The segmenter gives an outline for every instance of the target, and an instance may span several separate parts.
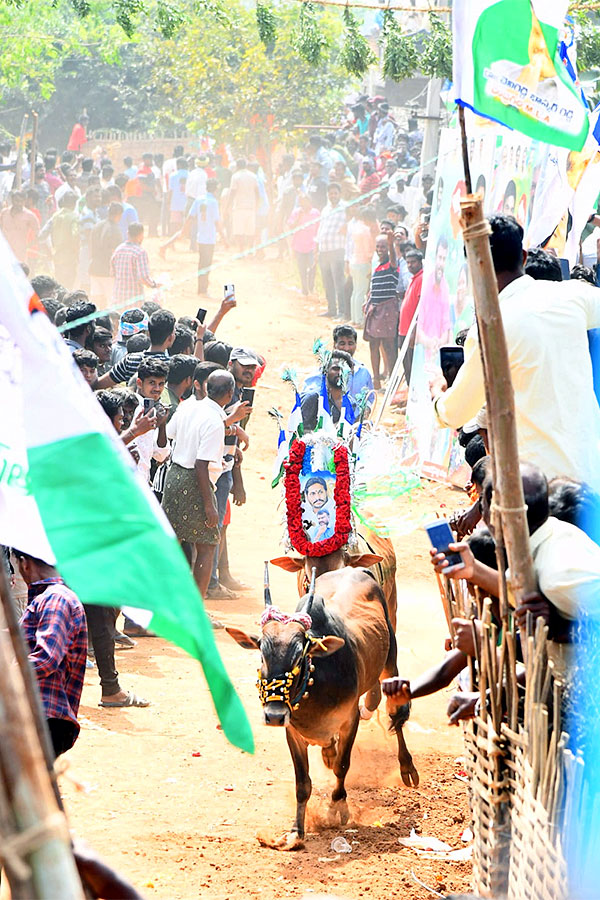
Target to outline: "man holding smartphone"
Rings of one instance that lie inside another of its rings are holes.
[[[165,462],[169,454],[169,450],[165,428],[168,412],[160,402],[161,397],[169,372],[169,365],[167,361],[157,357],[147,357],[139,366],[137,377],[137,391],[143,400],[134,417],[134,422],[141,416],[153,411],[155,428],[137,437],[136,446],[139,456],[137,468],[146,482],[150,483],[150,472],[151,460],[154,459],[159,463]]]
[[[234,592],[245,588],[244,584],[233,577],[229,570],[226,530],[224,525],[229,498],[232,494],[235,505],[244,505],[246,498],[241,467],[243,459],[243,454],[238,444],[241,440],[244,451],[248,446],[248,438],[244,430],[252,409],[247,392],[253,390],[252,386],[259,363],[252,351],[244,348],[234,348],[231,352],[228,368],[235,381],[234,391],[230,402],[224,410],[228,414],[241,410],[240,404],[245,405],[245,415],[238,423],[226,426],[225,431],[223,465],[223,471],[216,483],[215,489],[221,535],[220,545],[216,548],[208,591],[208,596],[214,599],[229,599],[235,596]]]

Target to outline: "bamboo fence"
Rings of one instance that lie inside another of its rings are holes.
[[[549,660],[548,630],[540,619],[534,634],[530,625],[527,638],[526,687],[520,688],[517,682],[516,640],[512,622],[501,636],[492,621],[490,600],[470,597],[465,583],[443,579],[444,607],[451,617],[481,618],[482,630],[478,655],[471,665],[472,688],[480,693],[480,709],[476,718],[464,724],[465,767],[469,775],[469,796],[474,836],[473,867],[473,889],[480,898],[506,898],[510,900],[566,900],[570,897],[567,868],[562,842],[562,827],[565,820],[566,787],[570,782],[570,796],[578,797],[577,785],[583,783],[583,763],[567,749],[568,739],[563,713],[565,685],[563,674]]]

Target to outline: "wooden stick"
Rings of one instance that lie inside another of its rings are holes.
[[[464,108],[461,104],[458,108],[459,121],[461,136],[461,144],[463,164],[467,194],[472,194],[472,182],[470,168],[470,164],[468,152],[468,146],[465,121],[465,115]]]
[[[81,900],[83,893],[72,853],[68,828],[64,815],[59,809],[52,788],[29,705],[20,667],[14,665],[12,647],[3,605],[0,604],[0,762],[5,780],[6,795],[17,825],[17,832],[27,844],[21,855],[31,869],[32,892],[29,897],[37,899],[55,897],[64,900]],[[27,836],[38,830],[42,832],[36,840],[28,841]],[[18,883],[13,878],[12,882],[18,894]]]
[[[498,298],[496,281],[489,241],[489,226],[484,217],[481,198],[469,196],[461,200],[463,233],[472,281],[479,328],[479,338],[483,356],[485,377],[488,388],[488,422],[492,423],[491,431],[495,473],[494,480],[494,506],[500,513],[503,534],[511,572],[511,580],[518,605],[524,595],[538,589],[529,544],[529,533],[519,463],[514,410],[514,398],[508,353]]]
[[[4,566],[0,564],[0,600],[8,626],[14,654],[22,675],[26,693],[35,726],[42,750],[57,804],[60,810],[64,810],[54,768],[54,754],[42,704],[38,684],[28,659],[28,652],[19,623],[14,601]]]
[[[25,114],[22,120],[17,151],[16,168],[14,186],[16,190],[20,190],[22,182],[22,165],[26,127],[28,119],[28,114]]]
[[[32,113],[32,135],[30,153],[30,186],[33,188],[35,181],[35,168],[37,156],[37,145],[38,123],[38,114],[34,110]]]

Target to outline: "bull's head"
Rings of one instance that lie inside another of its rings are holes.
[[[347,566],[368,568],[375,565],[383,560],[382,556],[372,553],[365,553],[358,555],[352,555],[342,549],[321,557],[283,556],[272,559],[271,563],[289,572],[303,574],[299,576],[299,590],[306,590],[313,570],[316,570],[317,577],[327,572],[338,570]]]
[[[288,726],[292,714],[302,699],[306,698],[313,683],[314,664],[313,659],[330,655],[345,645],[343,639],[333,635],[317,638],[310,633],[311,621],[310,613],[315,594],[315,581],[316,573],[313,569],[310,589],[302,609],[289,617],[272,604],[269,583],[268,562],[265,562],[265,610],[262,617],[262,636],[250,635],[236,628],[226,628],[232,638],[245,649],[258,649],[261,653],[261,667],[258,674],[259,695],[263,706],[265,724],[272,726]]]

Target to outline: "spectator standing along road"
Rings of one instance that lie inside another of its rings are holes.
[[[118,246],[112,257],[110,267],[110,273],[114,278],[114,288],[113,297],[115,302],[123,304],[129,302],[133,304],[143,301],[144,285],[153,288],[159,287],[150,274],[148,255],[141,245],[144,237],[144,226],[140,223],[134,223],[128,227],[128,240]]]
[[[341,188],[335,183],[330,183],[327,189],[328,202],[323,211],[317,235],[318,256],[322,279],[327,301],[327,312],[323,314],[333,317],[337,314],[342,318],[346,318],[344,290],[345,285],[344,262],[346,235],[346,214],[345,207],[341,202]]]

